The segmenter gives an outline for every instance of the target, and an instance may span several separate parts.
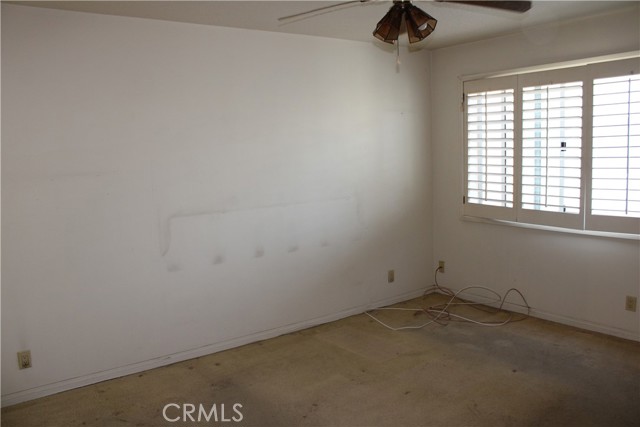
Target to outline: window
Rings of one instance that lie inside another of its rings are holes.
[[[640,59],[632,59],[464,82],[465,188],[464,215],[570,228],[640,234]]]

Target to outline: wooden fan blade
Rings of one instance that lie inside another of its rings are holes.
[[[437,1],[453,3],[460,3],[478,6],[488,7],[498,9],[516,12],[523,13],[529,10],[532,5],[532,1],[474,1],[452,0],[437,0]]]
[[[350,1],[346,1],[333,4],[313,9],[298,13],[278,18],[278,21],[282,21],[295,18],[302,17],[302,16],[322,11],[350,4],[359,3],[363,3],[368,2],[373,0],[352,0]]]

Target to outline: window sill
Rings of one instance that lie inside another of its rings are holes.
[[[496,225],[509,226],[513,227],[537,230],[572,234],[584,236],[589,236],[609,238],[629,240],[636,240],[640,241],[640,235],[636,234],[583,230],[541,225],[524,223],[502,220],[491,219],[466,215],[462,215],[461,219],[464,221]]]

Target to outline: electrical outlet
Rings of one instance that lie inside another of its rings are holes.
[[[631,296],[626,296],[625,306],[625,310],[629,311],[636,312],[637,308],[637,297]]]
[[[439,262],[439,266],[438,268],[441,273],[445,273],[445,261],[441,260]]]
[[[395,280],[395,273],[393,269],[389,270],[388,271],[388,283],[393,283]]]
[[[33,367],[32,366],[31,355],[30,350],[26,350],[26,351],[17,352],[19,369],[24,369]]]

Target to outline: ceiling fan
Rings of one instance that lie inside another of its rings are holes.
[[[437,23],[436,19],[413,4],[411,0],[393,0],[393,4],[387,13],[377,24],[373,33],[374,37],[386,43],[396,44],[400,34],[406,30],[410,43],[415,43],[424,39],[434,31]],[[473,1],[451,0],[434,0],[439,2],[458,3],[522,13],[531,9],[532,1]],[[277,20],[282,21],[297,18],[310,14],[355,3],[367,3],[376,0],[352,0],[338,3],[279,18]]]

